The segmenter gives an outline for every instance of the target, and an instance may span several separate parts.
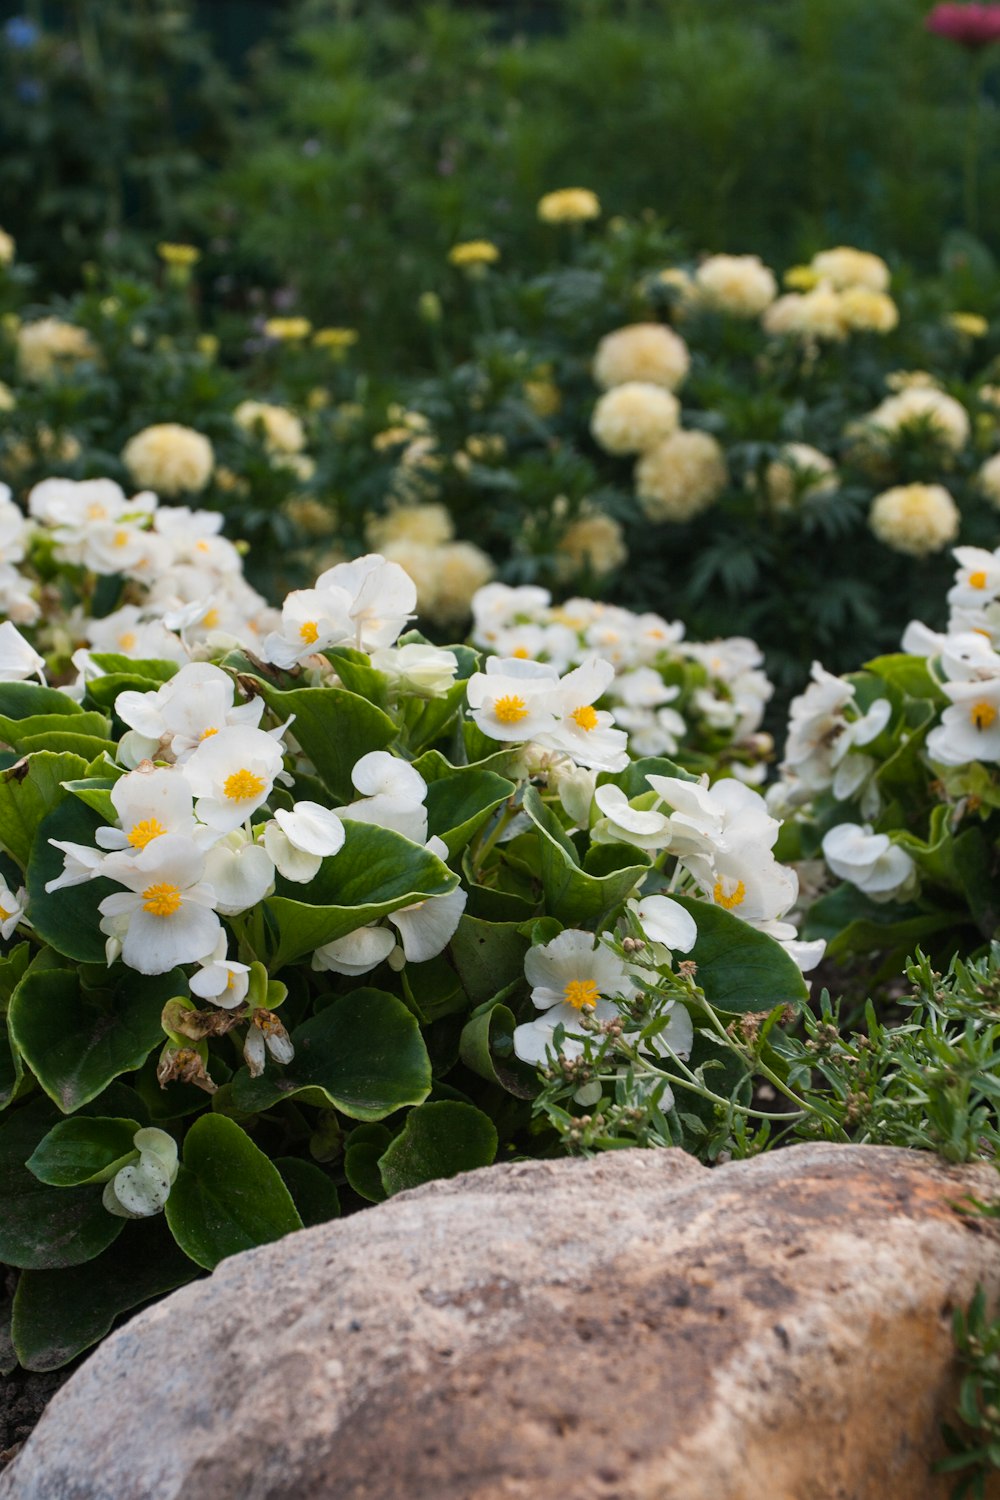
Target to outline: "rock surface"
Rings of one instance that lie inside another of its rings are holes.
[[[801,1146],[709,1172],[678,1151],[626,1151],[598,1159],[499,1166],[410,1192],[376,1208],[229,1260],[209,1279],[178,1291],[109,1338],[53,1400],[36,1432],[0,1480],[1,1500],[731,1500],[915,1500],[949,1495],[950,1483],[929,1474],[955,1388],[949,1314],[982,1280],[994,1297],[1000,1292],[1000,1225],[955,1209],[966,1193],[997,1198],[999,1178],[991,1168],[947,1169],[924,1155],[880,1148]]]

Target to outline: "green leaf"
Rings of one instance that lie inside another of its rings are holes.
[[[647,778],[650,774],[692,782],[700,779],[666,757],[645,757],[634,761],[621,773],[601,773],[596,780],[598,785],[610,784],[620,787],[630,800],[651,791]]]
[[[453,770],[452,775],[429,783],[426,802],[429,834],[441,837],[448,846],[449,856],[453,856],[462,850],[494,811],[510,798],[516,791],[514,783],[492,772],[468,768]]]
[[[513,1034],[516,1023],[515,1015],[500,999],[485,1005],[465,1024],[460,1039],[460,1057],[465,1066],[478,1075],[501,1086],[508,1092],[522,1098],[532,1098],[538,1093],[536,1071],[518,1062],[513,1053]]]
[[[38,935],[64,956],[84,962],[105,962],[105,938],[100,929],[99,902],[122,887],[106,879],[98,878],[48,893],[45,884],[60,875],[64,867],[63,852],[52,845],[51,838],[95,847],[94,833],[104,820],[74,796],[67,797],[40,822],[36,832],[27,868],[27,887],[31,904],[31,920]]]
[[[38,1145],[26,1164],[39,1181],[55,1187],[77,1186],[93,1182],[107,1182],[134,1151],[133,1138],[140,1126],[134,1119],[79,1116],[57,1122]]]
[[[378,990],[364,987],[338,999],[294,1031],[295,1057],[281,1072],[271,1062],[262,1076],[254,1079],[242,1068],[233,1081],[233,1099],[238,1108],[249,1111],[265,1110],[281,1100],[309,1091],[309,1101],[333,1106],[352,1119],[378,1122],[403,1107],[422,1103],[431,1089],[431,1066],[416,1018],[398,998]]]
[[[603,918],[630,895],[646,874],[651,862],[649,856],[642,851],[615,845],[606,846],[611,855],[601,856],[600,873],[591,874],[579,867],[574,846],[554,815],[545,805],[533,787],[528,787],[524,796],[524,809],[538,830],[542,880],[548,913],[567,925],[582,929],[595,929]]]
[[[80,715],[83,711],[78,703],[59,690],[27,682],[1,682],[0,687],[0,718],[18,721],[40,715],[57,715],[67,718]]]
[[[344,1169],[349,1185],[362,1197],[372,1202],[383,1202],[387,1196],[379,1170],[379,1160],[392,1139],[392,1134],[386,1127],[373,1124],[357,1126],[349,1135],[345,1149]]]
[[[346,647],[333,647],[323,653],[333,665],[344,687],[350,692],[366,700],[382,710],[387,710],[389,698],[389,680],[387,676],[373,667],[367,654],[357,649]]]
[[[902,905],[896,902],[876,903],[848,882],[843,882],[813,903],[803,924],[802,936],[808,939],[823,938],[827,940],[827,957],[834,959],[854,954],[892,953],[900,949],[904,957],[919,944],[924,944],[938,931],[957,931],[971,920],[968,912],[937,908],[923,913],[913,904]]]
[[[100,1254],[120,1233],[125,1221],[109,1214],[103,1206],[101,1189],[95,1185],[73,1188],[55,1188],[42,1184],[24,1165],[58,1117],[48,1100],[38,1098],[13,1110],[0,1126],[0,1261],[22,1269],[45,1270],[81,1264]]]
[[[408,1114],[403,1130],[389,1145],[379,1163],[382,1180],[387,1193],[391,1195],[431,1180],[452,1177],[461,1172],[489,1165],[494,1161],[498,1143],[497,1131],[489,1117],[471,1105],[446,1101],[421,1105]]]
[[[523,979],[524,957],[530,944],[522,933],[518,922],[489,922],[463,914],[450,946],[451,956],[466,992],[474,1004],[488,1000],[516,980]]]
[[[108,973],[107,984],[98,990],[83,986],[80,972],[63,968],[31,969],[19,984],[10,1005],[9,1022],[13,1039],[47,1094],[66,1115],[96,1097],[117,1076],[140,1067],[150,1052],[164,1041],[159,1017],[168,998],[186,990],[185,974],[176,969],[160,976],[141,976],[119,964]]]
[[[365,698],[341,688],[304,688],[282,691],[260,678],[252,678],[253,684],[270,708],[282,721],[295,715],[294,735],[327,787],[345,802],[356,799],[357,793],[351,781],[351,771],[359,758],[372,751],[386,749],[397,736],[397,727],[393,719]]]
[[[199,1274],[189,1258],[178,1248],[161,1217],[138,1222],[119,1221],[125,1225],[114,1244],[84,1265],[58,1270],[28,1270],[21,1273],[14,1299],[12,1333],[15,1349],[24,1369],[47,1372],[61,1367],[106,1336],[120,1315],[184,1284]]]
[[[72,717],[60,712],[33,715],[21,718],[13,718],[0,715],[0,740],[19,753],[26,753],[35,748],[73,749],[72,745],[59,743],[60,738],[73,739],[79,736],[88,736],[106,741],[110,732],[110,723],[102,713],[81,711]],[[52,745],[36,745],[28,742],[40,736],[56,736],[56,743]]]
[[[227,1256],[270,1242],[302,1226],[302,1220],[277,1169],[234,1121],[220,1114],[203,1114],[191,1127],[184,1142],[183,1161],[165,1207],[166,1221],[181,1250],[199,1265],[211,1270]]]
[[[929,699],[934,702],[944,704],[948,701],[939,684],[931,674],[927,659],[904,653],[895,653],[875,658],[864,665],[864,669],[877,675],[910,699]]]
[[[317,1165],[298,1157],[276,1157],[274,1163],[291,1195],[304,1227],[311,1227],[328,1221],[339,1216],[340,1206],[338,1190],[331,1178]]]
[[[697,964],[696,981],[711,1004],[717,1009],[732,1013],[767,1010],[786,1003],[806,1002],[808,987],[796,963],[774,938],[760,932],[730,912],[706,901],[674,895],[672,899],[684,907],[695,920],[698,930],[698,940],[687,957]]]
[[[19,747],[24,754],[33,754],[41,751],[70,753],[81,757],[87,763],[107,753],[114,753],[117,745],[106,737],[100,738],[72,732],[49,732],[41,734],[22,737]]]
[[[65,780],[82,777],[87,768],[87,761],[76,754],[59,754],[48,751],[40,751],[0,774],[0,844],[22,868],[27,866],[33,844],[42,821],[67,795],[61,784]]]
[[[264,903],[264,909],[277,921],[278,941],[269,966],[273,972],[322,946],[407,905],[454,890],[459,880],[439,859],[394,831],[346,820],[346,841],[338,854],[326,860],[308,888],[309,901],[293,899],[284,893],[302,888],[279,881],[278,894]]]

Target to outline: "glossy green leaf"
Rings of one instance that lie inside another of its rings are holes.
[[[61,785],[63,781],[81,777],[87,769],[87,760],[77,755],[42,751],[0,773],[0,844],[22,868],[26,867],[39,828],[45,818],[67,795]]]
[[[379,1163],[382,1180],[387,1193],[391,1195],[431,1180],[452,1177],[461,1172],[489,1165],[494,1161],[498,1143],[497,1130],[489,1117],[471,1105],[449,1101],[424,1104],[408,1113],[402,1132],[388,1146]]]
[[[379,1161],[392,1139],[392,1134],[386,1127],[375,1124],[362,1124],[350,1132],[345,1149],[344,1170],[349,1186],[362,1197],[371,1202],[382,1202],[388,1197],[379,1172]]]
[[[379,1121],[404,1106],[422,1103],[431,1089],[431,1066],[418,1023],[404,1004],[392,994],[364,987],[338,999],[294,1031],[295,1057],[282,1070],[269,1061],[264,1074],[254,1080],[244,1068],[234,1078],[233,1099],[238,1108],[248,1111],[265,1110],[284,1099],[305,1093],[315,1102],[333,1106],[354,1120]]]
[[[40,715],[57,715],[67,718],[79,716],[83,711],[78,703],[59,690],[27,682],[0,682],[0,718],[17,721]]]
[[[60,875],[64,867],[64,854],[49,841],[55,839],[95,847],[95,830],[106,820],[74,796],[64,794],[65,799],[42,820],[35,834],[27,870],[27,886],[31,904],[31,920],[38,935],[64,956],[80,961],[100,963],[105,960],[105,938],[100,929],[99,904],[105,897],[123,888],[102,877],[48,893],[45,885]]]
[[[71,744],[64,746],[57,742],[60,737],[88,736],[101,740],[107,740],[110,730],[109,720],[102,713],[81,711],[70,717],[61,712],[37,714],[16,718],[0,715],[0,740],[19,753],[27,753],[33,749],[49,748],[58,749],[74,749]],[[32,744],[31,740],[56,735],[56,743],[52,745]]]
[[[394,720],[365,698],[341,688],[298,688],[283,692],[261,678],[253,678],[254,685],[272,711],[283,721],[295,715],[294,735],[327,787],[344,802],[354,800],[358,795],[351,781],[351,771],[359,758],[372,751],[387,749],[398,733]]]
[[[601,873],[591,874],[580,867],[573,844],[553,813],[545,805],[534,788],[528,787],[524,797],[524,809],[538,830],[542,877],[548,913],[569,926],[584,929],[594,929],[604,917],[629,896],[644,877],[650,865],[650,857],[642,851],[609,846],[610,856],[602,856],[603,863],[597,866]]]
[[[524,958],[530,943],[522,933],[518,922],[491,922],[463,915],[450,946],[451,956],[466,992],[475,1005],[490,999],[509,984],[523,978]]]
[[[448,777],[429,783],[426,802],[429,834],[442,838],[448,847],[449,855],[453,856],[465,847],[494,811],[510,798],[516,790],[514,783],[492,772],[462,767]]]
[[[770,1010],[781,1004],[804,1002],[808,997],[808,987],[796,963],[775,939],[755,929],[730,912],[709,902],[675,895],[671,898],[687,909],[696,922],[698,938],[693,950],[685,956],[697,964],[696,981],[710,1003],[718,1009],[731,1013]]]
[[[60,1368],[106,1335],[121,1315],[192,1280],[199,1271],[173,1240],[162,1217],[124,1223],[119,1236],[109,1248],[83,1265],[61,1270],[28,1270],[20,1275],[13,1305],[12,1337],[21,1365],[32,1371],[47,1371]]]
[[[179,1247],[197,1264],[210,1270],[228,1256],[277,1239],[303,1225],[292,1198],[276,1167],[234,1121],[218,1113],[198,1117],[185,1138],[182,1163],[166,1204],[166,1221]]]
[[[299,1157],[279,1157],[274,1159],[274,1163],[293,1200],[305,1228],[327,1222],[340,1214],[339,1194],[336,1185],[322,1168]]]
[[[133,1137],[140,1127],[135,1119],[78,1116],[57,1122],[37,1146],[26,1164],[39,1181],[56,1187],[77,1186],[87,1183],[108,1181],[134,1150]]]
[[[464,1026],[460,1041],[461,1061],[472,1071],[518,1097],[531,1098],[537,1093],[538,1087],[535,1070],[518,1062],[513,1053],[513,1034],[517,1020],[509,1007],[499,999],[483,1006]]]

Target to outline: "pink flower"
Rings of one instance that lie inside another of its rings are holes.
[[[943,3],[935,6],[925,20],[925,26],[928,31],[944,36],[971,50],[977,50],[1000,40],[1000,4]]]

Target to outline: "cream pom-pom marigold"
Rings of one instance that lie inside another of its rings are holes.
[[[957,452],[964,448],[970,436],[970,422],[965,407],[954,398],[934,387],[910,386],[887,398],[864,419],[864,426],[894,437],[905,430],[928,426],[943,444]]]
[[[596,577],[603,577],[626,562],[628,554],[620,524],[611,516],[596,510],[583,514],[568,526],[557,544],[558,562],[561,574],[570,577],[585,571]]]
[[[686,522],[716,503],[728,481],[728,470],[722,449],[711,435],[698,430],[682,431],[675,433],[639,459],[635,472],[637,496],[644,514],[652,521]]]
[[[567,188],[550,192],[540,199],[537,206],[538,217],[543,222],[551,224],[586,222],[600,217],[601,207],[597,195],[587,188]]]
[[[686,377],[690,366],[690,355],[685,341],[671,329],[659,323],[639,323],[625,326],[603,337],[598,344],[593,363],[593,375],[597,385],[606,390],[630,382],[643,382],[663,387],[670,391],[676,390]]]
[[[246,399],[238,405],[233,414],[233,421],[244,431],[253,434],[261,431],[266,449],[272,453],[300,453],[305,445],[305,434],[301,420],[294,412],[283,406]]]
[[[942,551],[957,536],[960,523],[960,512],[948,490],[941,485],[914,483],[884,491],[873,502],[869,516],[870,528],[876,537],[892,549],[905,554],[921,557]]]
[[[976,476],[976,486],[980,492],[992,505],[1000,510],[1000,452],[986,460],[981,466]]]
[[[598,400],[591,419],[591,431],[596,441],[606,452],[616,455],[625,455],[645,452],[669,436],[679,426],[680,404],[670,391],[649,382],[630,381],[612,387]]]
[[[198,493],[209,483],[214,467],[214,452],[211,442],[202,434],[184,425],[173,423],[151,425],[136,434],[125,445],[121,457],[132,478],[141,489],[150,489],[167,499],[186,493]]]
[[[26,381],[44,384],[60,372],[82,361],[96,358],[96,350],[86,330],[54,317],[48,317],[29,323],[22,324],[17,332],[17,358],[19,372]]]
[[[370,546],[379,551],[398,541],[411,542],[428,547],[436,547],[452,540],[454,529],[451,517],[446,507],[440,504],[397,505],[383,515],[370,517],[366,525],[366,537]]]
[[[787,443],[765,470],[764,487],[766,498],[774,510],[784,512],[793,509],[798,501],[830,494],[838,488],[835,465],[829,457],[810,445],[801,443]]]
[[[14,261],[16,249],[16,243],[13,237],[4,230],[0,228],[0,267],[9,265]]]
[[[899,322],[899,310],[892,298],[884,293],[859,284],[845,289],[840,295],[840,315],[844,326],[853,331],[869,331],[885,334],[895,329]]]
[[[493,577],[494,568],[489,556],[469,542],[448,542],[442,545],[428,545],[408,537],[400,537],[382,547],[382,555],[401,566],[416,586],[418,615],[441,625],[460,623],[471,613],[471,602],[475,592]]]
[[[707,258],[697,269],[694,280],[702,301],[707,305],[735,317],[750,318],[758,316],[776,299],[778,287],[774,273],[755,255],[720,255]]]
[[[890,284],[890,271],[885,261],[875,254],[850,247],[842,246],[820,252],[812,258],[811,268],[818,277],[829,281],[836,290],[857,286],[865,287],[878,292],[885,292]]]
[[[821,282],[813,290],[803,293],[788,293],[778,298],[763,311],[762,324],[766,333],[773,335],[796,335],[805,339],[840,341],[846,337],[846,325],[843,317],[841,296],[829,282]]]

